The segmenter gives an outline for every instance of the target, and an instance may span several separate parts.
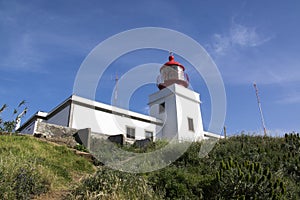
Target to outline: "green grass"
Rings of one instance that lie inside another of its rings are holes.
[[[97,173],[93,173],[94,166],[81,157],[76,155],[66,147],[48,143],[28,136],[0,136],[0,199],[25,199],[51,190],[62,191],[68,190],[69,194],[64,198],[71,199],[171,199],[256,199],[300,199],[300,134],[292,133],[281,137],[268,137],[241,135],[220,140],[209,153],[204,157],[199,153],[206,141],[192,143],[185,153],[174,162],[160,170],[147,173],[134,174],[113,170],[106,167],[99,167]],[[166,145],[162,140],[142,149],[132,146],[124,146],[118,158],[127,154],[136,153],[151,152]],[[99,150],[99,157],[109,161],[119,152],[112,148],[97,149],[103,141],[94,140],[91,145],[95,150]],[[155,163],[145,157],[140,164],[155,167]],[[169,148],[165,158],[170,158],[179,146]],[[94,174],[79,181],[78,178],[88,174]],[[126,162],[121,162],[122,166],[126,168]],[[157,160],[162,160],[158,155]]]
[[[220,140],[208,154],[204,157],[199,153],[204,146],[208,141],[204,141],[192,143],[185,153],[174,162],[160,170],[142,174],[130,173],[122,172],[103,167],[98,169],[96,174],[83,180],[81,184],[71,192],[70,199],[97,199],[99,196],[102,199],[148,199],[180,199],[198,199],[213,200],[218,199],[222,200],[235,199],[260,199],[267,200],[276,199],[280,200],[287,199],[300,199],[300,134],[292,133],[282,137],[268,137],[241,135]],[[133,146],[131,147],[126,146],[122,149],[132,152],[147,152],[164,145],[157,143],[145,149],[139,149]],[[108,151],[106,152],[102,151],[103,158],[111,158],[115,152]],[[170,148],[166,158],[170,157],[176,149]],[[149,159],[140,160],[148,164]],[[126,170],[126,162],[121,164]],[[158,156],[157,158],[158,162],[162,158]],[[137,163],[142,167],[144,163]],[[155,162],[151,166],[155,167]]]
[[[77,155],[65,146],[61,146],[43,141],[29,136],[11,136],[0,136],[0,194],[0,199],[4,198],[5,199],[23,199],[23,197],[18,197],[19,190],[23,191],[22,188],[30,193],[26,196],[40,194],[48,191],[63,190],[68,190],[76,184],[75,178],[77,179],[85,175],[93,173],[94,169],[93,165],[84,158]]]

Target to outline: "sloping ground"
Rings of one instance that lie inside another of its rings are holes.
[[[59,199],[71,189],[79,183],[81,178],[93,173],[95,170],[94,166],[84,157],[76,155],[75,151],[68,148],[64,145],[58,145],[29,136],[1,135],[0,138],[0,199],[23,199],[38,198],[39,195],[45,199]],[[46,193],[48,195],[42,195]]]
[[[199,154],[207,141],[192,143],[187,151],[179,158],[168,166],[160,170],[144,174],[131,174],[112,170],[104,167],[100,168],[93,176],[83,180],[79,187],[75,188],[71,192],[72,199],[160,199],[198,199],[213,200],[246,199],[279,200],[300,199],[300,138],[299,134],[293,133],[280,138],[242,135],[220,140],[208,154],[204,157]],[[152,151],[152,148],[140,150],[132,146],[124,149],[135,152],[145,152]],[[176,148],[168,150],[171,157]]]
[[[94,167],[87,159],[77,155],[75,151],[63,146],[51,143],[27,136],[0,136],[0,199],[27,199],[31,198],[40,199],[139,199],[225,199],[279,199],[300,199],[300,134],[293,133],[281,138],[241,135],[220,140],[209,153],[204,157],[198,154],[206,141],[192,143],[187,151],[179,158],[164,169],[144,174],[132,174],[113,170],[106,167],[99,167],[96,173],[91,176],[83,178],[94,172]],[[132,146],[123,146],[123,150],[139,153],[143,153],[160,149],[165,143],[156,142],[143,149]],[[110,157],[115,152],[101,152],[105,158]],[[171,155],[176,148],[167,151]]]
[[[199,157],[199,153],[202,143],[195,143],[191,145],[188,151],[168,167],[154,173],[150,174],[148,179],[154,187],[156,192],[163,189],[165,199],[235,199],[276,199],[280,200],[285,199],[300,199],[300,138],[299,134],[294,133],[290,134],[286,134],[284,138],[241,135],[220,140],[214,147],[212,151],[204,158]]]

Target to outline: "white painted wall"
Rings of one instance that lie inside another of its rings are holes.
[[[72,101],[71,105],[67,106],[54,115],[45,122],[77,129],[91,128],[92,132],[101,134],[110,135],[124,134],[126,137],[126,127],[135,128],[135,139],[145,139],[145,131],[152,131],[154,138],[173,138],[175,135],[177,140],[196,140],[205,139],[210,137],[221,138],[219,135],[203,131],[202,119],[201,115],[199,94],[180,85],[174,84],[149,96],[150,116],[145,115],[112,106],[80,97],[74,95],[69,99],[64,102]],[[44,121],[38,118],[30,124],[22,129],[22,133],[33,134],[38,120]],[[188,130],[188,117],[193,118],[195,132]],[[165,101],[165,113],[159,113],[159,104],[163,103]],[[39,116],[45,118],[48,116],[46,112],[38,112],[37,117]],[[94,108],[99,108],[114,111],[111,113],[105,112]],[[151,121],[151,123],[129,118],[132,117]],[[68,124],[69,116],[70,118],[70,123]],[[71,113],[70,117],[70,108],[72,108]],[[119,113],[118,115],[112,113]],[[206,137],[203,136],[205,132]]]
[[[163,127],[158,133],[158,137],[167,138],[172,138],[177,135],[176,139],[181,140],[187,140],[192,141],[196,140],[203,139],[203,130],[202,119],[200,109],[200,101],[199,94],[189,89],[177,84],[174,84],[149,96],[150,114],[152,116],[160,119],[165,122]],[[189,131],[188,126],[188,117],[193,119],[194,125],[194,131]],[[159,113],[159,105],[165,101],[165,113]]]
[[[84,99],[79,97],[75,97],[77,101],[79,101],[88,105],[93,105],[96,107],[104,108],[105,109],[112,110],[116,112],[124,114],[124,116],[117,115],[98,110],[96,110],[92,107],[88,107],[84,105],[74,103],[72,108],[73,118],[71,123],[73,128],[80,129],[87,128],[91,128],[92,133],[99,133],[109,135],[113,135],[122,134],[126,135],[126,127],[135,128],[135,135],[136,133],[135,139],[145,139],[145,131],[152,131],[155,135],[156,125],[151,123],[150,123],[128,118],[127,115],[138,117],[155,121],[160,122],[160,121],[156,119],[149,116],[133,112],[97,102]]]
[[[195,100],[199,99],[199,94],[195,93],[197,94],[185,94],[189,96],[182,97],[184,96],[176,94],[177,115],[178,123],[178,128],[179,134],[178,139],[181,140],[185,140],[192,141],[196,140],[203,139],[203,134],[204,136],[203,129],[202,118],[200,110],[200,102]],[[194,131],[189,130],[188,123],[188,118],[189,118],[193,119]],[[191,98],[195,98],[192,101]]]
[[[164,122],[163,127],[157,127],[156,131],[157,133],[157,137],[160,138],[172,138],[177,134],[178,130],[177,123],[176,124],[177,119],[176,112],[176,102],[175,97],[172,91],[168,87],[154,94],[149,96],[150,116],[160,119]],[[160,113],[159,111],[159,107],[161,103],[165,103],[165,112]]]
[[[24,123],[30,122],[27,126],[23,127],[19,127],[21,128],[17,131],[20,131],[21,133],[30,134],[34,134],[36,130],[37,123],[43,121],[43,119],[41,119],[46,117],[48,113],[41,111],[39,111],[34,115],[26,122]]]

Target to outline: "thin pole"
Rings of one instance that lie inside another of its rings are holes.
[[[117,72],[116,71],[115,81],[115,85],[114,100],[114,106],[117,106],[118,90],[118,80],[119,80]]]
[[[262,108],[259,96],[258,89],[256,83],[252,84],[254,85],[255,90],[258,104],[260,115],[263,128],[264,132],[264,135],[266,138],[267,134],[264,118],[263,115]]]

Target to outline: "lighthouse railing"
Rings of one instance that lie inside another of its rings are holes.
[[[167,86],[173,83],[185,82],[188,86],[189,82],[189,79],[188,74],[187,74],[184,72],[183,71],[174,73],[174,71],[171,71],[160,74],[157,78],[157,85],[163,85],[168,84],[165,86]]]

